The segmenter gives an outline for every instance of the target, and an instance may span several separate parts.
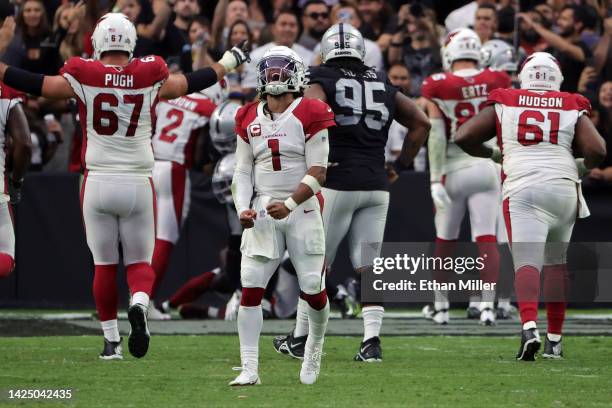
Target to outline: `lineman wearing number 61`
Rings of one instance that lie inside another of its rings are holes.
[[[309,68],[310,86],[305,93],[307,97],[320,99],[327,102],[334,112],[337,126],[330,129],[330,150],[326,184],[322,191],[325,202],[323,210],[326,245],[326,262],[332,265],[340,242],[348,233],[351,262],[358,276],[372,265],[373,259],[364,259],[361,252],[363,243],[382,243],[389,203],[388,176],[385,166],[385,149],[390,125],[394,119],[409,129],[398,161],[406,165],[410,163],[427,137],[430,127],[428,119],[413,102],[389,83],[385,75],[364,64],[365,50],[364,41],[360,32],[349,24],[340,23],[333,26],[324,34],[321,44],[322,66]],[[382,355],[379,336],[384,310],[382,304],[361,304],[364,323],[364,339],[354,360],[360,361],[381,361]],[[305,302],[299,300],[296,329],[287,336],[277,337],[273,343],[277,351],[296,356],[302,354],[293,348],[304,344],[308,330],[308,318],[304,312]]]
[[[81,192],[81,204],[88,245],[92,253],[95,265],[93,292],[104,335],[104,350],[99,357],[106,360],[122,359],[122,349],[117,324],[117,291],[116,276],[119,257],[118,245],[120,236],[128,284],[132,297],[128,315],[131,327],[128,345],[130,353],[136,357],[143,357],[147,352],[150,338],[146,320],[146,313],[154,277],[151,261],[155,240],[155,195],[151,179],[154,161],[151,143],[155,107],[159,98],[171,99],[209,87],[222,78],[224,74],[249,59],[243,43],[225,53],[221,60],[210,67],[185,75],[170,75],[164,60],[156,56],[132,58],[137,38],[135,26],[122,13],[108,13],[100,19],[93,32],[94,59],[70,58],[57,76],[43,76],[0,64],[0,78],[9,86],[28,93],[54,99],[75,98],[78,102],[84,138],[81,159],[86,170]]]

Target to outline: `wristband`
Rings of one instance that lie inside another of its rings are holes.
[[[301,183],[305,184],[310,187],[314,194],[316,194],[320,191],[321,187],[317,179],[313,176],[306,174],[301,181]]]
[[[217,74],[215,70],[210,67],[200,69],[186,74],[184,75],[187,81],[187,94],[198,92],[209,87],[213,85],[217,82]]]
[[[290,212],[294,210],[298,205],[292,197],[290,197],[284,201],[284,204]]]

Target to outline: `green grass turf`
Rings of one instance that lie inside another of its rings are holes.
[[[237,373],[230,368],[238,364],[238,338],[234,336],[159,336],[153,338],[149,354],[139,361],[126,354],[125,361],[99,362],[97,355],[101,348],[101,337],[0,338],[0,388],[77,388],[75,399],[71,403],[29,402],[17,404],[0,401],[0,406],[81,407],[314,407],[468,407],[612,407],[612,337],[569,337],[564,340],[567,358],[562,361],[539,360],[534,363],[516,362],[513,358],[519,343],[517,338],[453,337],[388,337],[383,340],[385,362],[381,364],[365,364],[351,361],[360,341],[358,337],[331,337],[326,340],[322,372],[317,384],[310,386],[299,385],[299,362],[278,354],[272,349],[270,336],[261,339],[260,372],[262,386],[233,388],[226,385]]]

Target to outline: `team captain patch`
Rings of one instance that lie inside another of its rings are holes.
[[[251,124],[248,129],[252,137],[256,137],[261,136],[261,128],[260,124]]]

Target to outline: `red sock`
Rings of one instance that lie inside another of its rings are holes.
[[[553,334],[562,334],[563,325],[565,316],[567,294],[569,283],[568,273],[566,264],[544,266],[543,270],[544,276],[544,296],[546,303],[548,326],[547,332]]]
[[[118,299],[116,275],[117,275],[117,264],[113,265],[96,265],[94,276],[93,291],[96,307],[100,321],[105,321],[117,319],[117,311]]]
[[[13,257],[5,253],[0,253],[0,279],[8,277],[10,275],[14,268],[15,264]]]
[[[191,279],[185,284],[170,298],[169,303],[172,308],[176,308],[181,305],[188,303],[193,302],[207,291],[215,275],[213,272],[206,272]]]
[[[138,263],[135,263],[127,266],[126,271],[128,286],[132,295],[138,292],[144,292],[150,296],[152,287],[155,277],[154,272],[150,264],[145,262]]]
[[[476,237],[477,247],[478,245],[479,255],[485,259],[485,266],[480,273],[481,280],[486,283],[496,283],[499,277],[500,261],[496,237],[493,235],[484,235],[482,236]]]
[[[158,287],[163,279],[165,275],[168,265],[170,257],[174,244],[168,241],[156,239],[155,244],[151,265],[155,273],[155,278],[151,292],[151,297],[154,297]]]
[[[534,266],[527,265],[517,269],[515,276],[515,289],[520,312],[521,322],[523,324],[529,321],[537,321],[538,304],[540,288],[540,276],[538,271]]]

